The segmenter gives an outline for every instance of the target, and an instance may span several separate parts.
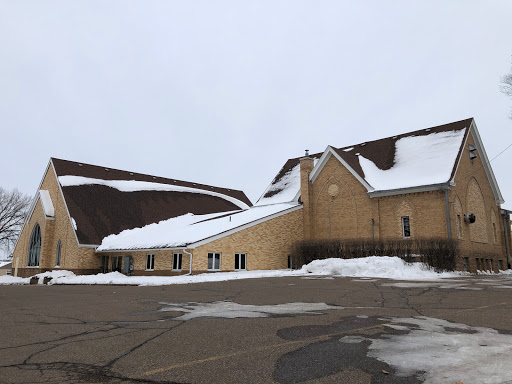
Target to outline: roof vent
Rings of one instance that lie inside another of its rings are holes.
[[[156,177],[154,176],[151,178],[156,179]]]
[[[429,131],[432,129],[428,128],[424,130],[427,132],[431,132]]]
[[[109,171],[109,169],[107,168],[105,168],[105,171]]]
[[[356,156],[359,156],[361,154],[359,153],[355,153]]]
[[[361,146],[365,146],[366,144],[367,143],[362,143]]]
[[[81,167],[82,167],[82,164],[81,163],[77,164]]]
[[[474,146],[470,144],[469,145],[469,152],[470,160],[472,160],[476,158],[477,157],[476,150],[477,152],[477,148]]]
[[[397,136],[394,136],[391,138],[396,139],[397,139]]]
[[[130,174],[132,177],[134,175],[131,171]]]
[[[309,151],[307,148],[305,151],[305,157],[309,157]]]

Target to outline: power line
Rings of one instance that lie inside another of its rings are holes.
[[[492,159],[488,162],[490,163],[491,162],[507,150],[512,146],[512,143],[510,144],[502,151]]]

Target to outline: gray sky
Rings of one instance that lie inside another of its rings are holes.
[[[512,1],[295,1],[48,1],[0,0],[0,119],[2,164],[0,168],[0,186],[34,195],[50,156],[144,173],[244,190],[254,203],[287,159],[303,155],[306,148],[314,152],[323,151],[327,145],[343,146],[468,118],[474,117],[490,159],[512,143],[510,112],[512,101],[499,91],[499,78],[511,70],[512,40]],[[506,202],[504,206],[512,208],[511,148],[491,163]]]

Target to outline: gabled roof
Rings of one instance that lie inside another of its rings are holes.
[[[159,177],[87,164],[52,158],[51,162],[56,173],[78,241],[82,245],[99,245],[106,236],[119,233],[124,230],[140,227],[188,214],[201,215],[245,209],[253,205],[242,191]]]
[[[322,153],[309,155],[315,159],[315,166],[310,176],[313,181],[328,160],[330,156],[335,156],[365,186],[369,193],[377,193],[381,191],[395,191],[411,188],[450,182],[454,177],[460,155],[470,129],[476,130],[472,118],[381,139],[338,148],[330,146]],[[293,195],[292,200],[296,199],[300,194],[300,157],[288,160],[255,205],[260,205],[290,201],[289,197]]]

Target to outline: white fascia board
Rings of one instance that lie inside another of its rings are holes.
[[[52,160],[50,160],[56,181],[59,188],[59,190],[65,206],[69,222],[73,230],[73,233],[75,237],[75,239],[79,248],[88,247],[92,247],[90,246],[85,246],[81,245],[76,234],[76,230],[74,228],[69,211],[62,189],[62,188],[58,179],[58,175],[56,173]]]
[[[298,205],[287,209],[270,215],[232,229],[225,231],[213,236],[208,237],[199,241],[186,245],[187,248],[192,248],[192,249],[205,244],[229,235],[251,227],[272,219],[276,218],[281,216],[298,210],[302,208],[302,205]]]
[[[39,191],[46,176],[51,163],[51,158],[48,163],[42,178],[36,192],[27,215],[26,214],[22,228],[14,246],[13,251],[13,253],[16,248],[19,240],[27,222],[29,221],[32,216],[34,210],[39,199]]]
[[[96,254],[111,253],[118,253],[143,252],[147,252],[149,253],[159,251],[181,251],[184,249],[188,249],[190,248],[186,245],[182,245],[184,246],[180,246],[165,248],[158,247],[156,248],[146,248],[140,249],[136,248],[130,249],[121,249],[105,250],[95,251]],[[93,246],[96,247],[100,247],[98,246]]]
[[[497,205],[502,204],[505,202],[501,193],[490,164],[490,163],[474,120],[473,120],[469,130],[472,134],[475,141],[475,145],[479,154],[481,155],[482,159],[482,163],[495,197],[495,201]]]
[[[450,186],[455,184],[449,182],[443,183],[428,185],[418,186],[388,190],[381,190],[371,191],[367,193],[370,198],[398,195],[422,192],[425,192],[437,190],[450,190]]]
[[[341,157],[337,153],[331,146],[327,146],[326,150],[325,150],[317,164],[313,169],[310,175],[310,181],[314,182],[326,164],[330,157],[330,156],[334,156],[356,179],[366,188],[369,193],[375,189],[369,184]]]

